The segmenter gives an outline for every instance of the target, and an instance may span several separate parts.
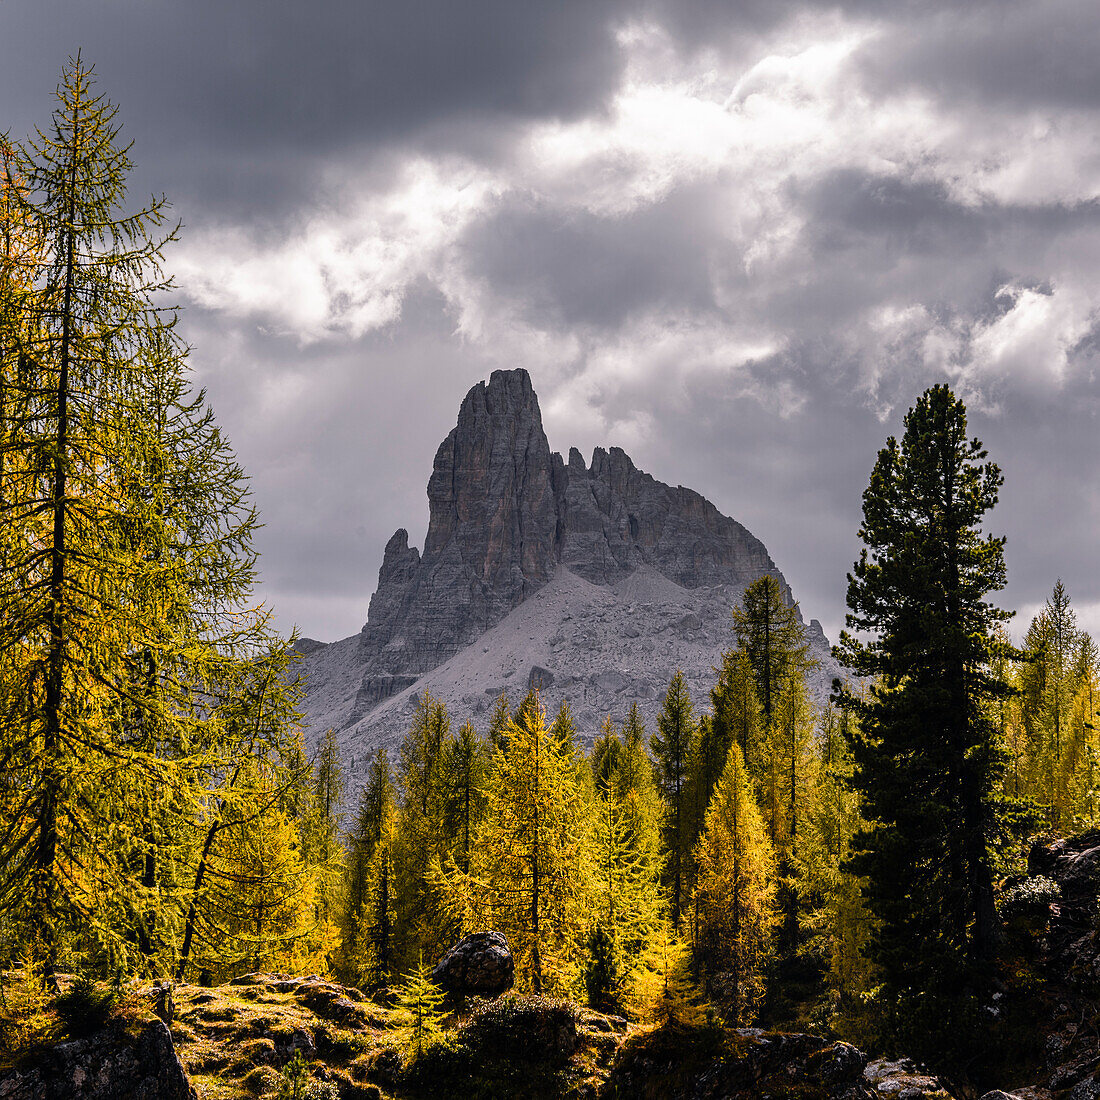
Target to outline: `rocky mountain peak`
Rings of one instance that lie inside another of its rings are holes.
[[[621,447],[595,447],[589,465],[574,446],[566,460],[549,450],[537,397],[527,370],[497,371],[467,392],[455,425],[438,448],[428,485],[429,523],[422,553],[410,546],[407,530],[399,529],[387,543],[367,622],[357,639],[310,653],[306,707],[321,722],[366,735],[376,713],[390,739],[393,725],[402,723],[407,697],[423,677],[425,689],[438,695],[440,670],[465,657],[476,640],[486,663],[503,643],[510,654],[481,687],[479,671],[467,668],[447,691],[458,692],[473,715],[481,712],[487,692],[501,689],[536,665],[542,686],[584,700],[592,714],[630,698],[654,701],[661,681],[679,666],[704,684],[729,635],[729,609],[746,585],[767,573],[776,576],[789,599],[790,591],[761,541],[694,491],[664,484],[639,469]],[[490,638],[518,615],[523,618],[522,637]],[[809,632],[812,644],[825,653],[828,645],[815,622]],[[560,628],[543,621],[553,606]],[[659,647],[648,635],[668,633]]]
[[[526,370],[495,371],[488,382],[473,386],[462,403],[456,425],[437,450],[428,486],[429,524],[423,556],[408,547],[407,533],[401,529],[390,539],[361,638],[362,655],[381,663],[380,672],[408,674],[432,669],[492,625],[550,579],[555,566],[556,512],[550,455],[537,398]]]

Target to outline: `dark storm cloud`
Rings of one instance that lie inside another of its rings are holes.
[[[491,0],[460,4],[442,0],[288,2],[284,0],[188,0],[182,3],[135,3],[130,0],[8,0],[0,8],[5,97],[11,122],[43,121],[51,106],[47,97],[68,55],[79,48],[100,73],[100,90],[122,105],[128,135],[138,139],[142,157],[141,180],[157,178],[157,162],[163,161],[164,188],[183,202],[245,210],[300,199],[314,182],[311,161],[357,150],[429,140],[434,145],[485,143],[484,134],[515,119],[571,117],[598,109],[617,84],[621,64],[609,23],[624,6],[569,0],[546,4]]]
[[[688,187],[671,194],[661,203],[615,217],[599,216],[588,211],[563,210],[522,196],[475,226],[463,243],[474,275],[487,279],[518,304],[529,322],[561,329],[575,325],[620,326],[640,311],[656,308],[688,309],[705,313],[715,308],[708,266],[715,217],[711,194],[702,187]]]
[[[997,101],[1031,110],[1053,107],[1094,107],[1100,103],[1100,25],[1094,0],[1047,0],[1043,3],[1012,0],[996,4],[951,4],[938,12],[900,21],[866,48],[863,58],[866,73],[879,91],[907,85],[954,100],[966,97]]]
[[[739,0],[735,8],[726,0],[650,0],[645,9],[689,49],[700,49],[732,37],[764,34],[800,15],[809,14],[841,14],[855,18],[884,18],[883,0]],[[959,0],[896,0],[890,7],[890,16],[895,19],[926,19],[938,11],[956,6]],[[973,7],[984,9],[999,3],[1003,0],[968,0]]]
[[[1009,534],[1010,604],[1040,603],[1059,574],[1079,604],[1094,604],[1100,629],[1100,577],[1093,564],[1100,496],[1093,484],[1100,417],[1100,197],[1097,193],[1100,20],[1086,0],[921,0],[885,5],[878,0],[628,0],[371,2],[4,0],[0,4],[0,104],[16,137],[49,117],[51,93],[66,55],[81,46],[135,143],[134,191],[167,191],[188,224],[176,253],[193,362],[249,472],[262,515],[263,586],[281,621],[328,639],[361,625],[387,537],[400,525],[421,541],[430,461],[467,389],[498,366],[531,368],[553,448],[620,444],[656,478],[697,488],[763,539],[810,614],[840,628],[845,574],[858,550],[859,500],[877,450],[924,387],[947,378],[969,401],[972,425],[1007,474],[994,528]]]
[[[980,209],[965,206],[951,196],[945,184],[938,180],[917,181],[891,176],[876,176],[853,169],[841,169],[817,181],[806,199],[805,209],[815,227],[816,249],[843,251],[859,240],[876,239],[885,243],[894,253],[943,254],[971,253],[986,241],[989,229],[988,220]]]

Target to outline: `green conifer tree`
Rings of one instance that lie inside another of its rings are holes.
[[[843,633],[837,657],[872,684],[867,694],[859,697],[835,684],[841,704],[859,718],[852,728],[853,784],[862,797],[869,827],[856,836],[852,868],[867,879],[868,901],[877,924],[870,952],[883,973],[885,1001],[897,1008],[896,1029],[918,1055],[929,1052],[946,1061],[972,1040],[971,1011],[996,940],[991,863],[999,831],[998,787],[1002,765],[993,706],[1010,688],[992,675],[996,655],[1004,650],[995,628],[1010,616],[985,600],[1005,584],[1004,539],[981,533],[982,516],[995,505],[1003,477],[977,440],[967,439],[966,410],[945,385],[929,388],[907,415],[901,443],[891,438],[880,452],[863,499],[862,552],[849,579],[847,625],[861,635]]]
[[[796,606],[787,602],[776,578],[766,574],[748,586],[743,593],[741,605],[733,610],[734,626],[740,647],[744,650],[753,671],[765,725],[770,723],[777,700],[790,676],[797,671],[805,671],[810,664],[804,630],[799,620]]]
[[[366,783],[362,790],[354,825],[348,838],[343,905],[340,921],[342,941],[338,956],[337,974],[345,980],[366,983],[369,971],[363,957],[369,952],[362,943],[361,932],[365,919],[369,925],[373,881],[375,897],[379,894],[382,860],[375,860],[375,853],[394,814],[395,794],[386,751],[383,747],[374,756],[369,767]],[[392,912],[392,903],[387,897],[381,913]]]
[[[470,849],[484,811],[491,756],[488,747],[478,736],[472,724],[467,722],[460,729],[458,734],[446,744],[440,770],[443,793],[442,821],[445,855],[453,859],[458,867],[464,872],[469,870]]]
[[[447,789],[443,770],[445,750],[450,740],[450,721],[445,704],[425,692],[401,747],[400,785],[402,793],[395,832],[393,857],[396,880],[397,933],[400,940],[399,957],[406,966],[422,952],[433,958],[449,945],[442,941],[448,938],[437,892],[432,883],[431,868],[446,861],[448,844],[445,828]]]

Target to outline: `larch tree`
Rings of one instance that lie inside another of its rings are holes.
[[[743,753],[752,740],[751,697],[747,696],[743,677],[746,664],[751,670],[759,703],[759,733],[744,760],[754,780],[760,805],[780,869],[782,907],[785,917],[781,946],[788,955],[796,949],[799,899],[797,847],[799,806],[806,794],[804,777],[813,725],[805,687],[805,672],[815,666],[795,604],[788,602],[776,578],[768,574],[747,586],[740,605],[732,611],[739,647],[727,655],[719,685],[732,704],[734,720],[740,720]]]
[[[774,921],[774,857],[738,747],[733,746],[707,813],[704,830],[694,855],[698,869],[695,904],[698,915],[695,943],[696,962],[707,975],[709,992],[728,1008],[737,1024],[748,1024],[760,1003],[764,989],[764,967],[770,953]]]
[[[712,690],[712,740],[714,744],[706,771],[711,792],[724,767],[724,754],[722,750],[735,743],[740,747],[745,764],[752,776],[759,754],[762,731],[762,710],[757,691],[755,673],[747,650],[742,644],[723,653],[723,661],[715,686]]]
[[[281,806],[280,771],[248,760],[231,806],[222,811],[222,826],[209,853],[205,888],[194,926],[194,939],[190,954],[193,964],[219,982],[243,971],[272,970],[299,971],[310,957],[310,941],[315,934],[314,883],[303,860],[298,829]]]
[[[1079,823],[1088,814],[1080,812],[1089,802],[1089,775],[1095,756],[1095,742],[1091,735],[1094,713],[1091,703],[1095,681],[1095,647],[1087,633],[1078,628],[1075,613],[1063,583],[1058,580],[1042,611],[1031,622],[1024,641],[1024,659],[1016,676],[1021,690],[1020,713],[1026,740],[1026,796],[1037,806],[1042,807],[1048,827],[1062,828]]]
[[[296,688],[292,687],[285,647],[249,660],[226,658],[217,670],[217,694],[199,698],[193,705],[208,707],[207,719],[195,731],[203,739],[199,805],[182,830],[187,841],[177,859],[175,902],[179,915],[179,933],[173,947],[175,981],[182,981],[198,966],[197,955],[207,953],[203,969],[217,968],[211,945],[233,943],[233,933],[223,925],[223,914],[245,904],[256,883],[240,867],[229,876],[219,869],[219,862],[238,858],[226,834],[244,835],[241,829],[262,818],[270,824],[273,812],[283,813],[300,776],[288,763],[297,744]],[[256,876],[264,877],[262,837],[272,835],[272,850],[294,850],[296,858],[301,840],[292,822],[261,836],[259,862],[251,863]],[[170,837],[183,825],[182,814],[165,829]],[[190,793],[184,787],[174,798]],[[294,838],[283,839],[289,829]],[[308,877],[298,861],[302,877]]]
[[[870,952],[882,972],[885,998],[895,1012],[895,1029],[920,1055],[938,1043],[940,1057],[966,1043],[966,1021],[997,939],[991,861],[1000,826],[997,792],[1002,766],[993,706],[1010,688],[994,674],[994,658],[1004,649],[995,628],[1010,617],[986,599],[1005,584],[1004,539],[982,533],[983,517],[996,503],[1003,476],[976,439],[968,439],[965,408],[945,384],[928,389],[906,416],[902,441],[890,438],[878,455],[864,499],[860,536],[865,546],[849,577],[847,627],[836,650],[840,660],[871,685],[863,696],[834,684],[839,703],[859,720],[851,725],[854,786],[861,796],[869,826],[854,839],[853,869],[867,880],[867,901],[877,921]]]
[[[64,71],[51,127],[16,152],[17,186],[5,188],[4,233],[33,226],[34,261],[19,268],[19,280],[4,277],[1,527],[6,531],[0,586],[0,725],[11,776],[0,853],[0,909],[28,929],[48,970],[56,967],[62,951],[96,943],[122,967],[158,971],[179,946],[171,940],[182,923],[161,919],[203,846],[189,842],[214,799],[205,781],[226,763],[227,722],[239,705],[228,697],[242,665],[283,659],[262,610],[247,608],[256,560],[250,543],[256,522],[241,471],[200,395],[191,394],[173,313],[157,304],[169,284],[161,275],[161,250],[175,235],[165,224],[164,200],[131,214],[124,213],[128,152],[119,142],[115,107],[93,93],[91,72],[78,57]],[[289,717],[279,701],[267,714]]]
[[[813,745],[814,767],[807,769],[807,796],[795,858],[803,894],[799,915],[811,953],[827,960],[827,983],[839,1014],[857,1012],[861,997],[875,984],[865,951],[871,932],[871,917],[864,900],[861,880],[848,869],[853,837],[867,826],[860,813],[859,797],[851,787],[852,762],[846,725],[854,720],[851,714],[828,706],[822,714],[818,734]]]
[[[657,786],[664,803],[664,835],[667,857],[665,873],[669,897],[670,918],[674,928],[679,928],[682,919],[685,897],[684,886],[690,855],[688,848],[690,818],[687,797],[688,766],[696,731],[696,725],[691,700],[681,671],[677,670],[672,678],[657,720],[658,730],[651,738],[651,748],[656,762]]]
[[[507,728],[511,719],[511,705],[509,697],[506,692],[502,692],[496,698],[490,716],[488,730],[488,742],[492,748],[506,749],[505,737]]]
[[[659,892],[663,862],[661,839],[662,807],[655,783],[653,764],[646,750],[645,727],[638,710],[637,704],[633,702],[621,734],[622,748],[611,776],[611,790],[623,808],[629,852],[637,867],[637,882],[641,888],[636,927],[624,930],[623,947],[627,957],[624,969],[627,978],[661,918]]]
[[[761,767],[758,781],[759,801],[766,828],[776,856],[779,879],[779,905],[784,917],[780,937],[780,949],[788,955],[797,949],[800,908],[800,849],[805,814],[814,794],[815,763],[813,750],[814,717],[801,672],[790,672],[777,694],[772,719],[766,729],[761,751]]]
[[[594,853],[594,900],[593,927],[589,939],[589,970],[604,973],[617,984],[626,980],[641,948],[660,921],[659,861],[657,827],[657,808],[651,780],[638,756],[643,750],[639,736],[624,747],[609,717],[590,757],[595,788]],[[613,989],[601,990],[590,980],[590,995],[612,995]]]
[[[578,976],[590,908],[593,876],[590,810],[578,781],[574,746],[548,730],[541,706],[523,706],[502,734],[507,748],[494,747],[485,815],[471,852],[469,873],[463,874],[452,860],[439,874],[449,910],[465,933],[486,926],[503,931],[512,947],[519,984],[532,992],[566,994]]]
[[[402,1034],[411,1060],[422,1056],[425,1044],[431,1042],[442,1030],[442,1024],[445,1014],[443,1007],[446,994],[431,980],[431,967],[425,963],[422,954],[396,992],[395,1007],[404,1019]]]
[[[405,941],[400,925],[401,914],[397,908],[395,863],[397,815],[392,807],[387,807],[380,822],[380,831],[366,868],[362,904],[358,912],[358,924],[355,937],[357,952],[355,960],[356,969],[366,987],[374,991],[386,985],[400,968],[400,952]]]

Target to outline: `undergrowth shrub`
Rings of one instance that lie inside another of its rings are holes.
[[[82,975],[77,978],[66,992],[59,995],[56,1000],[57,1011],[70,1037],[79,1038],[88,1036],[101,1029],[110,1018],[119,1000],[117,989],[106,986],[101,987],[92,977]]]

